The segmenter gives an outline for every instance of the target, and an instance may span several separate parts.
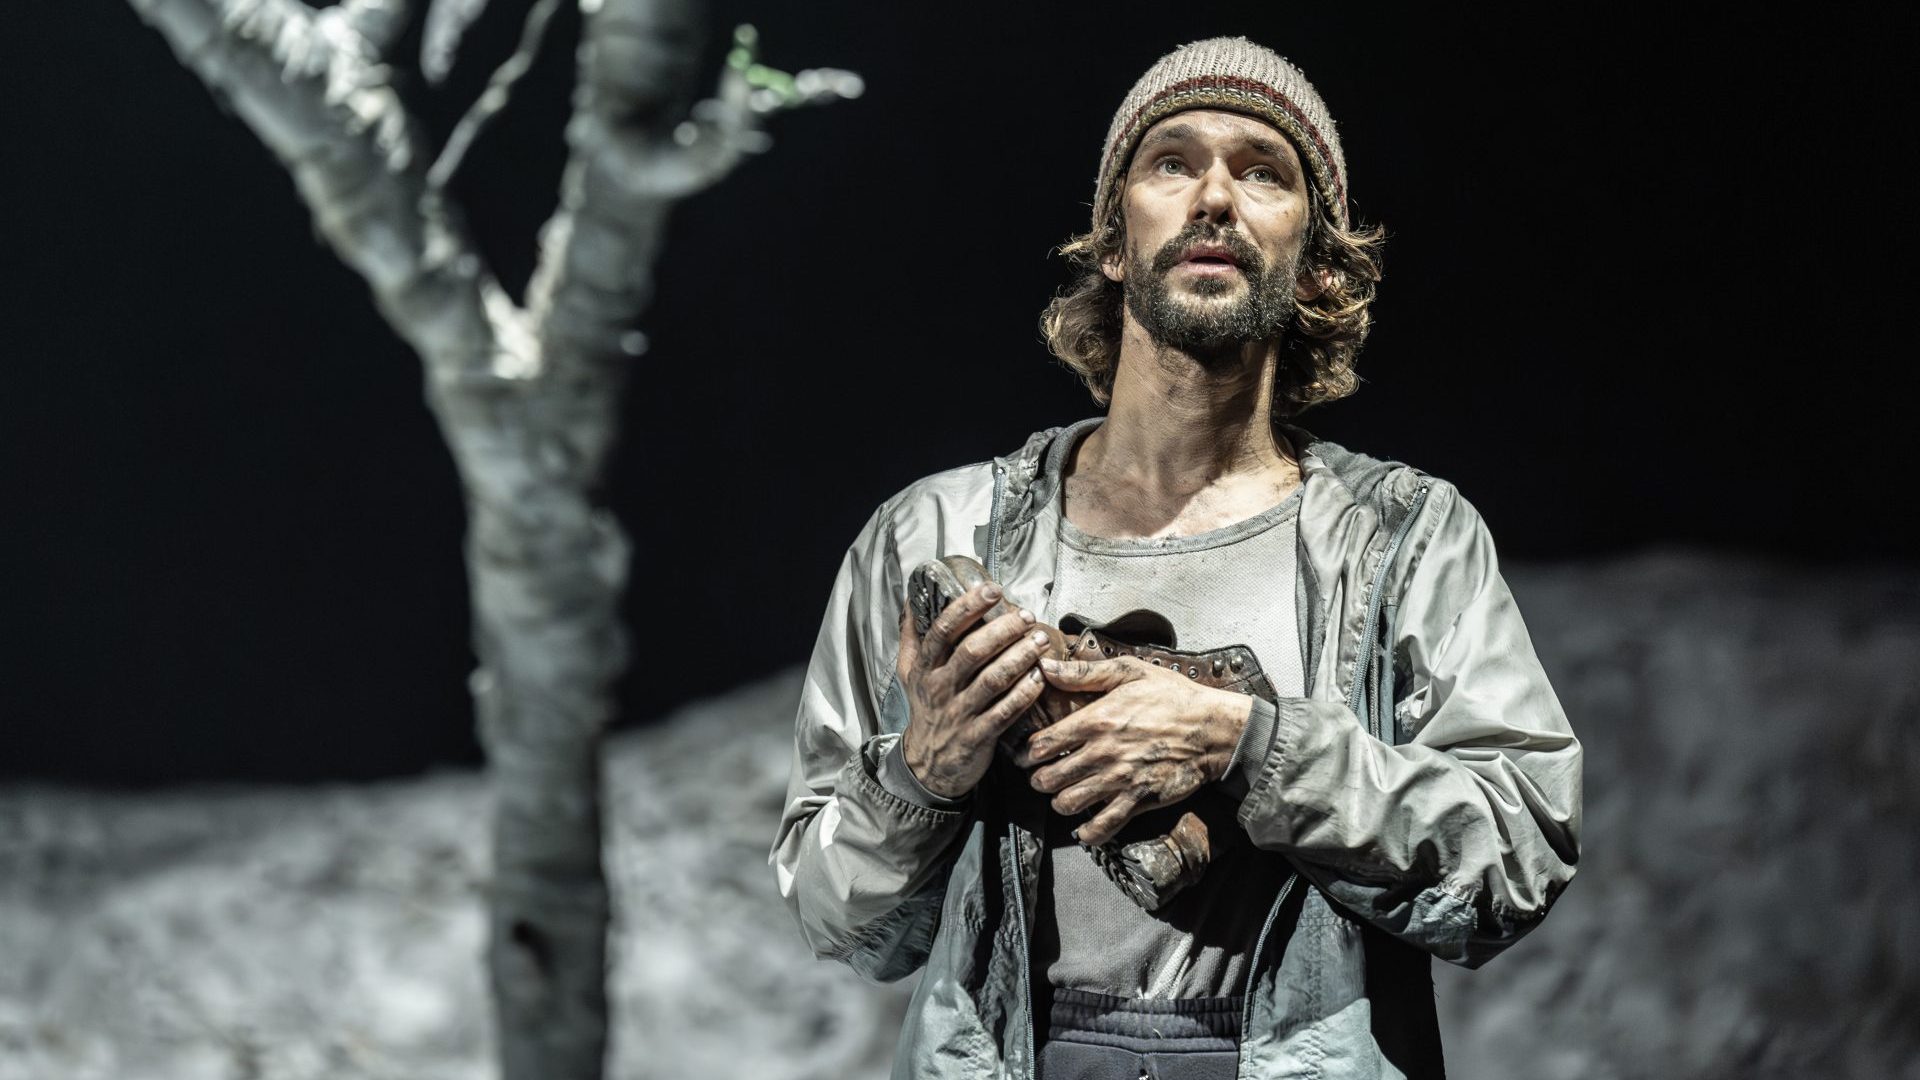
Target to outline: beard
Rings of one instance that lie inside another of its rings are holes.
[[[1124,286],[1125,306],[1155,343],[1203,359],[1237,351],[1245,344],[1277,338],[1291,322],[1295,306],[1294,288],[1298,256],[1286,265],[1270,267],[1259,251],[1240,233],[1195,221],[1160,249],[1149,264],[1136,256],[1129,260]],[[1186,250],[1201,243],[1221,245],[1231,251],[1246,285],[1244,294],[1230,302],[1214,302],[1210,298],[1225,295],[1236,287],[1229,277],[1198,277],[1176,292],[1169,281]]]

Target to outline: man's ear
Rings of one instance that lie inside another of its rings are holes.
[[[1334,287],[1333,273],[1330,268],[1323,267],[1315,271],[1304,271],[1297,277],[1295,291],[1297,300],[1304,303],[1316,300]]]
[[[1127,249],[1128,245],[1122,218],[1118,218],[1116,212],[1116,219],[1111,219],[1103,231],[1107,234],[1101,237],[1102,242],[1112,242],[1112,252],[1100,261],[1100,271],[1109,280],[1116,283],[1123,283]]]

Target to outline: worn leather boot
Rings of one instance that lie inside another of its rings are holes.
[[[1036,626],[1050,637],[1044,656],[1057,660],[1096,660],[1132,655],[1179,672],[1203,684],[1271,698],[1272,693],[1250,650],[1240,645],[1197,654],[1171,648],[1172,631],[1163,618],[1143,611],[1126,617],[1134,632],[1124,630],[1119,619],[1108,627],[1074,626],[1068,631],[1042,623]],[[1213,840],[1204,821],[1190,810],[1163,836],[1126,844],[1112,841],[1096,846],[1082,844],[1109,879],[1144,910],[1156,910],[1203,875],[1213,855]],[[908,579],[907,592],[916,627],[923,636],[941,610],[975,584],[990,580],[981,564],[970,556],[954,555],[920,564]],[[1035,703],[1001,735],[1000,750],[1012,758],[1033,732],[1052,724],[1100,696],[1096,693],[1063,691],[1048,684]],[[983,623],[1015,609],[1003,598],[980,618]],[[1164,645],[1139,640],[1160,626]]]

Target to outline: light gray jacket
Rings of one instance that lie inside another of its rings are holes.
[[[1279,701],[1272,747],[1238,814],[1254,845],[1286,857],[1296,871],[1277,895],[1257,899],[1270,910],[1252,955],[1239,1078],[1365,1078],[1440,1075],[1428,955],[1476,968],[1538,924],[1576,869],[1581,801],[1581,749],[1539,664],[1481,518],[1450,484],[1398,463],[1379,461],[1281,424],[1303,460],[1296,594],[1307,696]],[[907,724],[907,706],[894,672],[904,580],[918,562],[955,552],[977,556],[1014,602],[1039,611],[1053,577],[1061,500],[1040,466],[1061,428],[1036,433],[1014,455],[925,477],[881,505],[850,548],[836,579],[803,688],[788,799],[770,861],[809,946],[875,980],[897,980],[924,966],[895,1061],[895,1078],[1031,1077],[1034,1041],[1028,943],[1042,853],[1038,836],[995,790],[1025,779],[1002,761],[960,810],[936,810],[896,796],[878,782],[877,765]]]

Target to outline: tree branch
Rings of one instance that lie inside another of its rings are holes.
[[[342,260],[368,282],[384,318],[445,379],[492,378],[496,335],[483,298],[494,282],[455,214],[431,223],[422,209],[425,165],[417,130],[390,84],[390,70],[376,59],[374,44],[356,30],[357,17],[397,14],[392,0],[366,0],[317,12],[296,0],[128,0],[135,11],[167,40],[181,60],[237,115],[286,166],[314,217],[316,229]]]
[[[688,53],[682,3],[641,0],[606,0],[590,17],[580,56],[581,80],[568,137],[570,152],[559,208],[543,229],[539,263],[529,289],[528,308],[542,342],[542,354],[547,364],[585,370],[637,354],[641,340],[628,330],[651,296],[653,264],[664,235],[665,217],[676,202],[719,181],[748,156],[766,150],[771,141],[762,128],[766,118],[785,109],[854,97],[863,91],[859,77],[849,72],[823,68],[790,76],[757,63],[758,35],[751,26],[738,27],[716,96],[694,106],[689,120],[673,108],[685,84],[671,81],[678,66],[659,59]]]
[[[486,88],[462,116],[427,175],[428,186],[435,191],[443,189],[457,172],[468,149],[492,118],[505,107],[517,82],[532,68],[548,26],[559,5],[559,0],[537,0],[528,12],[516,50],[492,75]]]
[[[319,17],[326,18],[329,12],[336,12],[365,43],[373,56],[385,58],[404,33],[411,14],[411,0],[345,0],[337,6],[321,12]]]
[[[422,74],[430,85],[439,86],[451,72],[457,58],[458,47],[466,32],[484,13],[489,0],[429,0],[421,47],[420,61]]]

